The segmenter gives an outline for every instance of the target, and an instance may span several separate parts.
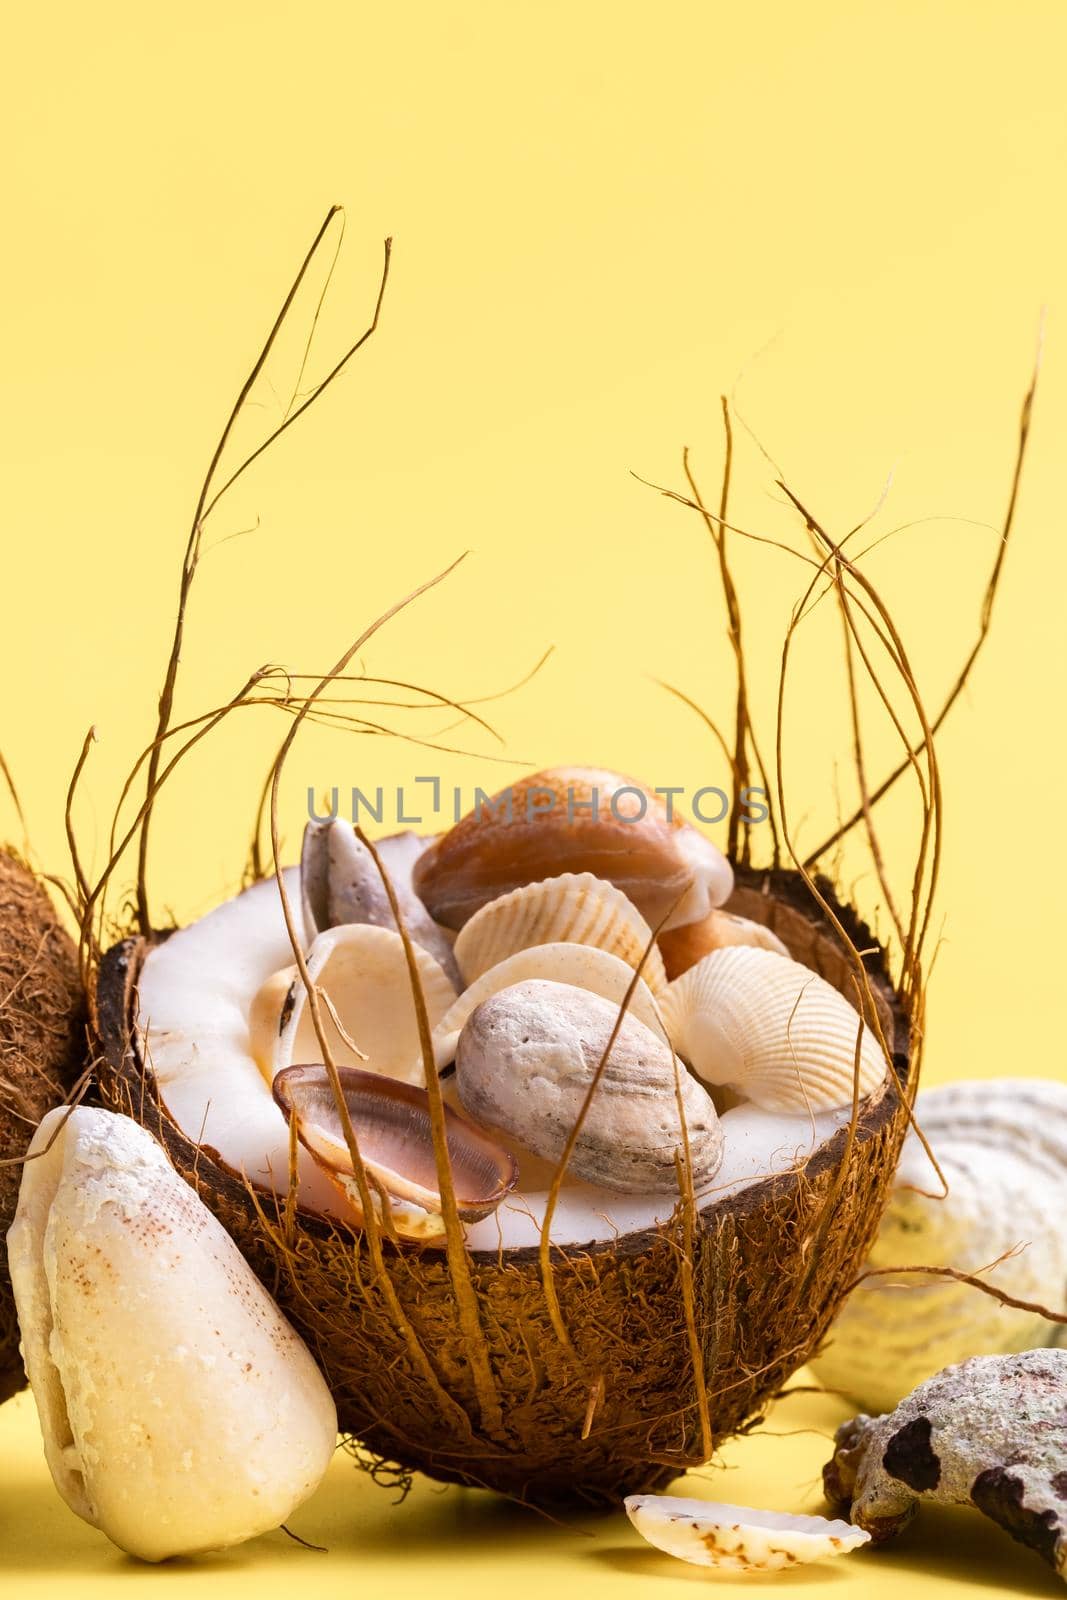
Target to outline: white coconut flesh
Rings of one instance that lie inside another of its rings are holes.
[[[272,879],[256,884],[151,949],[139,978],[137,1025],[145,1055],[168,1113],[191,1141],[213,1148],[228,1167],[260,1189],[287,1190],[290,1139],[286,1121],[251,1051],[249,1020],[253,999],[267,979],[294,960],[276,882]],[[850,1121],[850,1106],[808,1117],[771,1112],[744,1103],[723,1114],[724,1158],[710,1186],[697,1197],[702,1205],[730,1197],[768,1177],[795,1168]],[[559,1245],[603,1242],[668,1221],[673,1198],[625,1193],[566,1178],[553,1214],[551,1237]],[[554,1168],[510,1138],[500,1140],[519,1161],[519,1183],[493,1214],[470,1226],[467,1237],[471,1249],[495,1250],[536,1246],[540,1240]],[[298,1150],[299,1202],[315,1212],[345,1217],[345,1203],[306,1150]],[[282,874],[296,916],[301,905],[299,867]],[[447,1098],[460,1108],[446,1079]]]
[[[723,1503],[656,1495],[629,1496],[624,1503],[631,1522],[644,1539],[665,1553],[691,1563],[730,1571],[767,1572],[846,1553],[870,1542],[870,1534],[842,1520],[769,1511]]]

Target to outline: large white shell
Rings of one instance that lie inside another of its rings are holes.
[[[337,1018],[325,1003],[321,1009],[324,1027],[337,1065],[357,1067],[411,1083],[423,1083],[424,1075],[415,1006],[403,942],[398,932],[366,923],[331,928],[317,937],[306,956],[309,980],[325,992]],[[290,1064],[321,1064],[323,1055],[313,1023],[305,985],[297,975],[280,1007],[272,1076]],[[413,946],[431,1030],[438,1024],[456,997],[454,988],[439,964],[419,946]]]
[[[633,1495],[624,1500],[627,1513],[636,1531],[656,1548],[689,1563],[729,1571],[755,1573],[768,1572],[846,1553],[868,1543],[872,1535],[843,1520],[766,1511],[724,1503],[655,1495]]]
[[[231,1545],[277,1526],[317,1487],[335,1448],[336,1416],[333,1401],[309,1352],[250,1270],[228,1235],[148,1133],[125,1116],[84,1107],[51,1111],[35,1134],[23,1175],[16,1218],[8,1234],[8,1253],[28,1376],[39,1413],[46,1457],[60,1494],[71,1508],[125,1550],[151,1562]]]
[[[884,1080],[887,1065],[879,1042],[851,1004],[837,990],[805,966],[771,951],[751,946],[732,946],[709,954],[668,986],[661,1005],[671,1042],[706,1083],[728,1086],[766,1110],[803,1114],[831,1109],[852,1102],[859,1042],[859,1096],[870,1095]]]
[[[462,1027],[479,1004],[501,990],[528,979],[541,979],[572,985],[620,1005],[634,980],[634,969],[612,953],[593,946],[570,943],[555,943],[528,947],[506,958],[473,982],[452,1005],[434,1031],[435,1057],[440,1068],[453,1060]],[[662,1038],[656,1003],[644,979],[638,978],[626,1010]]]
[[[1047,1080],[1007,1079],[965,1081],[920,1091],[914,1111],[949,1184],[948,1197],[940,1198],[941,1186],[916,1134],[906,1139],[893,1192],[868,1262],[869,1267],[950,1266],[973,1274],[1020,1245],[1025,1247],[982,1277],[1013,1297],[1067,1313],[1067,1085]],[[1030,1312],[1003,1305],[974,1288],[948,1279],[910,1275],[869,1279],[854,1290],[833,1327],[826,1349],[813,1364],[822,1384],[845,1392],[867,1411],[889,1411],[919,1383],[945,1367],[971,1356],[1015,1352],[1053,1341],[1056,1327]]]
[[[578,943],[606,950],[636,969],[652,939],[652,930],[626,896],[612,884],[589,873],[565,874],[521,887],[486,904],[460,929],[453,952],[464,982],[468,985],[517,951],[541,944]],[[653,994],[661,992],[667,983],[659,950],[653,943],[641,971]]]
[[[677,1159],[685,1146],[679,1108],[684,1119],[694,1190],[706,1189],[722,1163],[723,1137],[713,1102],[705,1089],[683,1067],[663,1040],[630,1014],[619,1020],[617,1005],[584,990],[544,980],[528,980],[498,992],[478,1006],[462,1029],[456,1061],[456,1082],[463,1105],[477,1122],[502,1130],[551,1163],[560,1161],[614,1032],[614,1040],[571,1153],[569,1170],[576,1176],[614,1190],[652,1194],[678,1192]]]

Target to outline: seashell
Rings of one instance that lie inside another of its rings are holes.
[[[730,1504],[650,1494],[629,1496],[624,1501],[628,1517],[638,1533],[659,1550],[690,1563],[729,1571],[759,1573],[773,1571],[846,1553],[870,1542],[871,1534],[843,1520],[765,1511]]]
[[[396,921],[376,861],[348,821],[337,818],[324,822],[310,821],[305,829],[301,861],[301,895],[306,941],[309,946],[319,933],[344,924],[368,924],[396,930]],[[453,935],[434,921],[411,886],[411,874],[424,842],[411,832],[383,840],[376,846],[398,902],[405,927],[412,941],[428,951],[458,987],[458,977],[452,955]]]
[[[460,1031],[476,1007],[495,993],[527,979],[544,979],[596,993],[619,1007],[634,981],[634,969],[612,953],[591,945],[562,942],[532,946],[516,952],[481,975],[456,1000],[434,1032],[435,1057],[440,1068],[454,1060]],[[638,977],[626,1011],[662,1037],[662,1029],[653,995],[644,980]]]
[[[343,1096],[361,1159],[379,1191],[374,1200],[380,1212],[382,1190],[389,1198],[388,1226],[400,1239],[429,1240],[443,1236],[445,1229],[426,1090],[346,1067],[338,1072]],[[361,1200],[340,1114],[324,1066],[300,1066],[285,1068],[274,1080],[274,1097],[288,1119],[295,1121],[298,1138],[363,1220]],[[457,1208],[463,1221],[475,1221],[490,1214],[517,1182],[518,1168],[512,1156],[450,1107],[443,1109]]]
[[[316,938],[305,958],[310,980],[326,994],[329,1004],[322,1007],[322,1022],[338,1065],[357,1065],[387,1077],[422,1083],[423,1071],[416,1012],[403,942],[396,931],[368,924],[347,924],[326,931]],[[297,976],[283,995],[273,1028],[275,1040],[269,1079],[294,1062],[321,1063],[321,1051],[302,980]],[[413,947],[431,1029],[439,1023],[455,999],[455,989],[438,963],[419,946]],[[256,996],[251,1015],[261,1018],[268,1005]],[[272,1002],[281,990],[276,975],[267,980]]]
[[[462,1104],[478,1122],[497,1127],[546,1160],[559,1161],[618,1020],[617,1006],[595,994],[552,981],[527,980],[491,996],[476,1008],[461,1031],[456,1060],[456,1084]],[[570,1173],[590,1182],[625,1192],[670,1193],[678,1188],[675,1155],[684,1149],[678,1102],[679,1093],[687,1129],[694,1190],[706,1188],[722,1161],[723,1141],[715,1108],[706,1090],[687,1073],[664,1042],[634,1017],[626,1014],[619,1025],[607,1062],[570,1158]]]
[[[736,945],[749,945],[769,950],[788,957],[791,952],[773,930],[761,923],[716,907],[704,919],[661,933],[658,940],[668,979],[672,981],[714,950]]]
[[[1062,1578],[1067,1578],[1067,1506],[1064,1499],[1064,1418],[1067,1413],[1067,1351],[1048,1349],[1015,1354],[978,1356],[951,1367],[924,1382],[890,1413],[882,1417],[857,1416],[837,1428],[834,1456],[824,1469],[824,1488],[830,1502],[849,1507],[851,1517],[879,1543],[892,1537],[909,1523],[922,1500],[938,1504],[974,1506],[1018,1541],[1036,1550]]]
[[[39,1125],[25,1163],[16,1217],[8,1236],[8,1257],[21,1328],[24,1358],[39,1415],[46,1457],[57,1488],[69,1507],[131,1554],[152,1562],[232,1545],[278,1526],[315,1490],[332,1458],[338,1429],[334,1403],[310,1353],[251,1271],[229,1236],[148,1133],[126,1116],[85,1106],[52,1111]]]
[[[662,960],[646,921],[616,886],[589,873],[566,874],[523,886],[490,902],[474,915],[457,936],[454,953],[464,984],[469,985],[515,952],[541,944],[576,943],[607,950],[636,970],[647,952],[640,972],[654,994],[664,990],[666,983]]]
[[[413,886],[437,921],[457,930],[490,900],[557,873],[588,873],[616,884],[652,925],[677,926],[702,918],[731,894],[733,871],[722,852],[692,825],[671,812],[659,794],[619,774],[601,769],[568,767],[539,772],[517,782],[481,804],[431,844],[415,863]]]
[[[1003,1079],[960,1082],[919,1091],[914,1111],[949,1187],[947,1197],[915,1132],[905,1141],[893,1191],[868,1261],[868,1267],[950,1266],[972,1274],[996,1262],[986,1280],[1014,1298],[1067,1313],[1067,1086],[1047,1079]],[[1018,1351],[1051,1342],[1054,1328],[1035,1313],[1003,1305],[971,1286],[946,1279],[871,1277],[854,1289],[833,1326],[827,1347],[813,1363],[821,1382],[852,1397],[864,1410],[888,1411],[918,1383],[944,1367],[970,1356]],[[907,1281],[907,1293],[895,1285]],[[1022,1242],[1026,1248],[1008,1256]]]
[[[671,1042],[706,1083],[727,1086],[768,1111],[807,1114],[852,1104],[858,1032],[861,1028],[858,1086],[860,1098],[872,1093],[886,1077],[886,1062],[878,1040],[846,999],[810,969],[774,952],[750,946],[734,946],[711,953],[669,985],[662,999],[663,1016]]]
[[[286,1016],[286,1003],[295,983],[300,981],[296,964],[290,964],[270,975],[254,995],[248,1018],[249,1047],[257,1065],[269,1084],[273,1077],[278,1038]]]

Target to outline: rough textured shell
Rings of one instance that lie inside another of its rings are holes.
[[[530,979],[494,995],[475,1010],[460,1035],[455,1080],[464,1106],[477,1121],[499,1128],[545,1159],[559,1161],[617,1022],[618,1008],[599,996],[558,983]],[[680,1089],[695,1189],[707,1188],[722,1160],[722,1134],[710,1095],[676,1061],[663,1041],[628,1014],[622,1020],[572,1154],[569,1170],[588,1181],[624,1191],[668,1193],[679,1186],[674,1156],[684,1150],[677,1098]]]
[[[711,953],[668,986],[661,1005],[671,1041],[705,1082],[728,1086],[767,1110],[803,1114],[849,1104],[852,1100],[860,1019],[853,1005],[809,968],[773,952],[749,946],[734,946]],[[864,1023],[860,1042],[859,1096],[872,1093],[885,1078],[886,1062],[879,1042]]]
[[[337,818],[326,821],[310,821],[305,829],[301,861],[301,897],[307,946],[326,929],[346,924],[369,924],[396,930],[396,920],[376,861],[348,821]],[[411,872],[426,843],[411,832],[380,840],[376,846],[398,902],[405,927],[412,941],[431,954],[454,982],[459,983],[451,952],[452,934],[435,923],[411,886]]]
[[[1004,1079],[965,1081],[920,1092],[914,1110],[949,1185],[946,1197],[916,1133],[906,1141],[890,1202],[871,1254],[868,1266],[950,1266],[973,1273],[997,1261],[987,1280],[1015,1298],[1067,1311],[1067,1085],[1047,1080]],[[1054,1327],[1033,1313],[1003,1305],[970,1286],[944,1279],[911,1277],[903,1294],[891,1278],[871,1278],[852,1291],[815,1366],[821,1382],[850,1396],[867,1411],[890,1410],[915,1385],[947,1365],[975,1355],[1016,1351],[1052,1342]],[[1027,1248],[1000,1259],[1021,1243]]]
[[[943,1504],[972,1505],[1018,1540],[1036,1550],[1061,1576],[1067,1576],[1067,1502],[1064,1497],[1064,1417],[1067,1412],[1067,1350],[1035,1350],[1020,1354],[979,1356],[949,1368],[923,1383],[889,1415],[873,1418],[861,1415],[837,1429],[835,1454],[824,1470],[824,1485],[830,1502],[850,1507],[853,1520],[879,1541],[894,1535],[911,1519],[921,1498]]]
[[[655,1495],[639,1495],[626,1498],[625,1509],[636,1531],[658,1549],[689,1563],[731,1571],[756,1573],[769,1572],[846,1553],[870,1542],[870,1533],[841,1520],[766,1511],[730,1504]]]
[[[129,1552],[151,1561],[231,1545],[279,1525],[314,1490],[332,1458],[336,1432],[335,1407],[314,1360],[213,1215],[173,1168],[150,1134],[126,1117],[92,1107],[50,1112],[33,1138],[8,1247],[27,1369],[38,1410],[48,1463],[60,1493],[72,1509]]]
[[[454,954],[465,984],[470,984],[518,950],[542,944],[577,943],[607,950],[636,970],[652,939],[651,929],[627,897],[612,884],[589,873],[564,874],[524,886],[498,898],[476,913],[457,936]],[[661,993],[666,983],[661,955],[653,942],[641,972],[653,993]]]
[[[459,996],[434,1031],[435,1056],[439,1067],[453,1061],[462,1027],[479,1004],[501,990],[527,979],[545,979],[590,991],[619,1006],[634,980],[634,969],[612,953],[594,946],[571,943],[555,943],[528,947],[513,954],[484,973]],[[655,1032],[662,1034],[655,1001],[644,979],[638,978],[627,1011]]]
[[[403,943],[396,931],[367,924],[340,925],[319,935],[305,958],[311,981],[324,990],[341,1023],[342,1033],[328,1007],[322,1007],[322,1021],[338,1065],[357,1065],[386,1076],[420,1084],[424,1078],[415,1007]],[[297,977],[290,986],[279,1013],[272,1075],[294,1063],[322,1063],[322,1053],[312,1020],[305,984]],[[455,998],[455,991],[445,972],[432,957],[416,945],[415,955],[431,1028],[437,1025]]]
[[[345,1105],[363,1164],[389,1196],[392,1230],[403,1239],[428,1239],[445,1234],[428,1096],[424,1089],[344,1067],[338,1074]],[[274,1096],[287,1117],[295,1121],[298,1137],[353,1207],[357,1222],[363,1220],[362,1202],[341,1118],[324,1066],[294,1066],[280,1072],[274,1081]],[[515,1185],[519,1173],[514,1158],[473,1125],[446,1106],[445,1125],[457,1209],[462,1220],[471,1221],[488,1216]],[[373,1196],[380,1207],[380,1193]]]
[[[458,929],[488,901],[554,873],[590,873],[616,884],[653,926],[665,918],[671,927],[701,918],[729,896],[734,881],[730,864],[714,844],[667,805],[660,794],[620,774],[602,769],[567,767],[543,771],[517,781],[472,812],[431,845],[417,863],[414,876],[415,888],[437,920]]]
[[[657,937],[668,980],[676,979],[711,951],[735,945],[753,945],[789,957],[789,949],[773,930],[757,921],[720,908],[715,908],[705,918],[662,933]]]

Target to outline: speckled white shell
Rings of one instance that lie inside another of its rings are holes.
[[[950,1186],[946,1197],[916,1134],[908,1134],[893,1191],[868,1263],[870,1267],[951,1266],[974,1274],[1020,1244],[1026,1247],[983,1276],[1015,1298],[1067,1311],[1067,1086],[1043,1079],[968,1080],[919,1092],[914,1111]],[[867,1411],[890,1411],[909,1390],[941,1369],[970,1356],[1019,1351],[1053,1341],[1057,1328],[1030,1312],[1003,1305],[970,1286],[944,1279],[909,1276],[868,1279],[853,1292],[835,1323],[824,1351],[813,1364],[822,1384],[845,1392]]]
[[[480,1003],[501,990],[527,979],[544,979],[586,990],[614,1003],[621,1004],[634,978],[634,970],[624,961],[604,949],[569,942],[531,946],[506,958],[473,982],[452,1005],[434,1031],[435,1057],[440,1068],[453,1060],[462,1026]],[[654,997],[643,979],[638,978],[626,1010],[662,1038],[663,1034]]]
[[[565,874],[521,887],[488,903],[465,924],[458,934],[453,953],[464,982],[467,986],[517,951],[542,944],[577,943],[606,950],[636,969],[653,936],[650,927],[626,896],[612,884],[589,873]],[[641,973],[653,993],[661,993],[667,984],[661,955],[653,943]]]
[[[805,966],[772,951],[751,946],[733,946],[712,952],[668,986],[661,1005],[672,1044],[706,1083],[727,1086],[767,1110],[806,1115],[852,1102],[859,1039],[859,1093],[862,1098],[877,1089],[886,1075],[886,1062],[877,1038],[861,1020],[857,1011],[836,989]]]
[[[417,1085],[424,1080],[415,1007],[403,942],[397,931],[369,924],[351,924],[329,929],[315,938],[306,959],[310,981],[324,989],[344,1029],[359,1050],[352,1049],[325,1005],[321,1017],[338,1066],[356,1066]],[[270,1077],[287,1066],[321,1063],[323,1059],[302,980],[296,976],[281,1002]],[[413,946],[431,1029],[437,1025],[455,999],[455,989],[438,963],[419,946]]]
[[[667,1554],[693,1564],[737,1572],[756,1573],[769,1572],[846,1553],[869,1542],[871,1535],[843,1520],[765,1511],[730,1504],[655,1495],[634,1495],[625,1500],[626,1511],[636,1531],[651,1544]]]

